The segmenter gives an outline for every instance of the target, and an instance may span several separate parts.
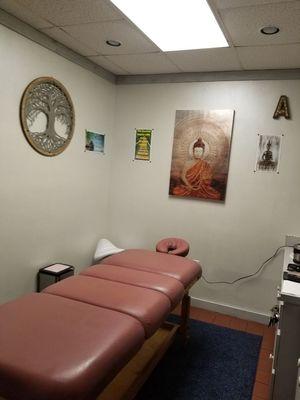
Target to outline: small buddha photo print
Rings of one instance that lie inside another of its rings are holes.
[[[234,115],[234,110],[210,110],[206,111],[188,110],[176,110],[171,169],[169,191],[169,195],[190,198],[224,201],[226,192],[229,164],[230,149]]]
[[[279,165],[281,148],[282,140],[283,135],[266,135],[258,134],[258,140],[256,160],[255,168],[255,172],[270,172],[279,173]]]

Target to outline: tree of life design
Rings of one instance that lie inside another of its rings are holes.
[[[35,150],[46,156],[54,156],[63,152],[70,142],[73,135],[74,125],[74,111],[71,99],[67,91],[62,84],[53,78],[38,78],[30,83],[23,95],[21,105],[21,120],[24,133],[28,141]]]

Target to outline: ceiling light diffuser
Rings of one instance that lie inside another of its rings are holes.
[[[209,6],[206,0],[111,0],[120,10],[124,14],[147,36],[163,51],[172,51],[198,49],[224,47],[228,47],[228,43]]]

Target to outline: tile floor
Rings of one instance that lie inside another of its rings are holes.
[[[258,364],[254,389],[253,392],[252,400],[269,400],[270,392],[271,375],[272,361],[269,357],[273,350],[275,334],[275,328],[269,328],[266,326],[258,323],[237,318],[198,308],[191,307],[190,317],[194,319],[222,326],[263,336],[260,354]]]

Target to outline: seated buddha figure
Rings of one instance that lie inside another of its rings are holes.
[[[271,150],[272,145],[270,140],[269,140],[266,145],[267,149],[262,155],[260,162],[259,160],[259,165],[260,169],[265,170],[276,170],[276,165],[277,165],[273,160],[273,153]]]
[[[199,137],[197,141],[194,143],[192,151],[193,151],[193,158],[192,162],[186,163],[183,169],[181,177],[183,184],[178,185],[173,188],[173,195],[191,197],[195,197],[208,199],[219,200],[220,198],[220,193],[211,186],[212,179],[213,173],[212,169],[208,162],[203,159],[205,147],[203,140]]]

